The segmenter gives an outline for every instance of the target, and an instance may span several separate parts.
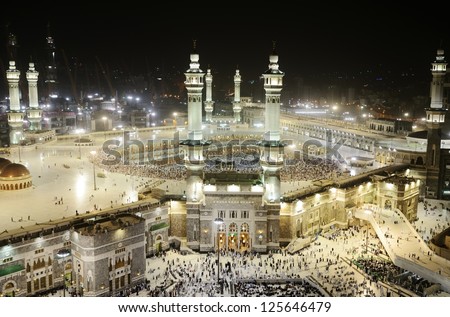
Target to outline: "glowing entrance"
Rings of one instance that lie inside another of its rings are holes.
[[[249,226],[247,223],[243,223],[241,226],[240,234],[239,239],[240,251],[243,252],[251,249],[250,240],[249,230]]]
[[[228,236],[228,250],[232,251],[236,251],[238,248],[237,234],[238,232],[237,226],[235,223],[231,223],[229,227]]]
[[[220,224],[218,228],[218,231],[216,239],[219,250],[226,250],[226,228],[225,224]]]

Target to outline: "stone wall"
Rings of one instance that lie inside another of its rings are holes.
[[[181,237],[186,237],[186,223],[187,219],[186,214],[170,214],[170,228],[169,232],[170,236]]]

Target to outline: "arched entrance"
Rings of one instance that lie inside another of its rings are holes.
[[[159,254],[162,250],[162,237],[160,234],[156,236],[154,246],[155,254]]]
[[[238,249],[237,236],[238,232],[238,228],[236,224],[237,223],[232,223],[229,225],[228,236],[228,245],[227,243],[228,250],[235,251]]]
[[[226,228],[225,224],[220,224],[218,228],[218,230],[216,238],[216,243],[215,243],[219,250],[222,250],[226,248]]]
[[[9,282],[4,285],[3,294],[6,297],[15,297],[16,295],[16,288],[14,283],[13,282]]]
[[[386,200],[385,203],[384,208],[390,210],[392,208],[392,204],[391,200]]]
[[[419,157],[417,157],[416,161],[416,165],[424,165],[423,159],[420,155]]]
[[[63,264],[63,271],[62,275],[63,281],[64,284],[66,289],[69,289],[72,285],[72,262],[70,261],[68,261]]]
[[[249,230],[249,226],[247,223],[243,223],[241,226],[240,231],[239,241],[240,251],[243,252],[249,250],[250,250],[250,241]]]

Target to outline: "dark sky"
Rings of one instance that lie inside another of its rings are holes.
[[[146,58],[151,65],[161,64],[178,66],[183,70],[187,69],[193,39],[197,39],[200,62],[204,70],[209,64],[220,72],[233,72],[234,66],[239,65],[241,73],[258,74],[266,70],[273,40],[277,40],[277,51],[280,57],[280,68],[288,74],[301,76],[325,72],[357,72],[380,64],[395,70],[424,70],[424,74],[429,74],[428,69],[438,47],[447,48],[450,56],[450,21],[443,9],[433,2],[418,7],[410,6],[406,7],[380,2],[369,2],[363,6],[358,1],[351,4],[317,1],[315,5],[298,2],[290,4],[275,0],[270,7],[262,3],[247,9],[240,3],[227,2],[219,6],[212,0],[208,6],[196,1],[182,5],[167,1],[160,3],[155,8],[150,1],[144,6],[125,1],[118,5],[112,2],[104,5],[89,6],[73,1],[59,1],[59,5],[42,5],[30,8],[20,3],[11,5],[2,11],[2,40],[5,44],[5,25],[9,23],[9,31],[17,35],[21,56],[39,56],[45,43],[46,26],[49,21],[57,47],[65,50],[67,54],[87,59],[97,56],[111,65],[126,64],[129,68],[137,70],[144,67]]]

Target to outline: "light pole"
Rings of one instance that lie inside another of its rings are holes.
[[[174,126],[177,126],[177,117],[178,113],[176,112],[173,113],[174,118],[174,122],[173,120]]]
[[[63,297],[65,297],[66,281],[65,269],[66,263],[66,258],[71,255],[71,250],[69,249],[61,249],[57,252],[56,256],[61,259],[63,260]]]
[[[94,192],[97,188],[96,187],[96,177],[95,164],[95,160],[94,162],[96,151],[92,151],[90,152],[92,156],[93,169],[93,173],[94,187]]]
[[[151,114],[151,126],[155,126],[156,125],[155,122],[155,118],[156,114],[157,113],[153,112]]]
[[[78,130],[76,131],[78,132],[76,132],[78,136],[78,150],[79,156],[78,154],[78,159],[81,159],[81,133],[82,133],[80,129]]]
[[[106,141],[106,130],[107,132],[106,125],[107,117],[105,116],[102,117],[103,125],[104,137]]]
[[[214,222],[217,226],[217,280],[221,293],[222,291],[222,289],[220,283],[220,243],[218,234],[220,226],[221,225],[224,223],[223,219],[219,217],[215,219]]]

